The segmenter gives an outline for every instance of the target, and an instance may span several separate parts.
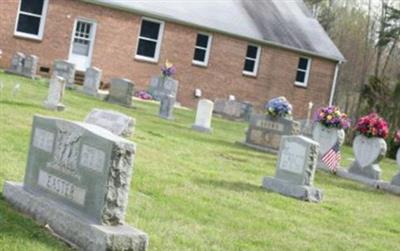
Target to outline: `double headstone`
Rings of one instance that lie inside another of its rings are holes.
[[[163,95],[165,96],[161,96],[160,106],[159,111],[159,115],[160,117],[165,119],[172,120],[174,119],[173,115],[173,111],[175,103],[176,100],[174,96],[170,95]]]
[[[104,110],[95,108],[86,116],[85,121],[87,123],[96,125],[106,129],[115,134],[119,136],[128,137],[132,135],[134,131],[135,119],[119,112],[108,110]]]
[[[263,151],[275,153],[279,150],[282,135],[295,135],[299,134],[300,127],[299,123],[293,120],[285,118],[279,117],[272,117],[268,115],[256,114],[251,116],[248,128],[246,134],[246,138],[244,144],[250,147]]]
[[[49,82],[49,89],[47,98],[44,102],[44,106],[48,109],[61,111],[65,108],[62,102],[64,94],[65,86],[65,79],[59,76],[53,75]]]
[[[191,127],[195,130],[202,132],[212,132],[211,124],[213,107],[214,103],[212,101],[205,99],[201,99],[198,103],[196,115],[195,124]]]
[[[147,246],[147,234],[124,224],[124,218],[127,206],[135,152],[135,144],[100,127],[90,124],[70,121],[54,118],[35,116],[32,127],[32,135],[27,165],[23,184],[11,182],[5,182],[3,193],[6,200],[25,213],[31,215],[41,224],[47,224],[56,234],[78,246],[82,250],[128,250],[145,251]]]
[[[74,89],[75,75],[75,65],[65,60],[55,60],[53,64],[53,75],[56,75],[64,78],[66,82],[66,88],[72,89],[73,87]]]
[[[232,100],[216,99],[213,112],[222,116],[229,119],[236,120],[244,120],[248,121],[250,118],[253,111],[253,107],[251,103],[249,102],[240,102],[236,100]]]
[[[392,185],[400,186],[400,170],[397,174],[397,175],[394,176],[391,182]],[[400,147],[397,152],[396,158],[397,162],[397,163],[400,169]]]
[[[84,93],[88,95],[95,96],[99,95],[98,94],[98,90],[100,86],[100,82],[102,77],[102,71],[99,69],[95,67],[91,67],[86,69],[84,82],[83,89]]]
[[[106,99],[108,102],[115,103],[125,106],[130,107],[132,106],[132,100],[134,92],[134,84],[131,80],[127,79],[126,79],[115,78],[111,80],[111,84],[109,94]]]
[[[356,160],[352,164],[348,171],[351,173],[362,176],[369,179],[376,180],[380,180],[381,170],[379,164],[380,160],[384,158],[387,150],[387,145],[384,139],[376,137],[368,138],[363,135],[359,135],[354,139],[353,146],[353,150]]]
[[[177,97],[177,95],[179,83],[178,81],[170,77],[160,76],[153,76],[150,81],[149,90],[148,88],[148,93],[152,95],[152,97],[156,100],[160,101],[163,96],[173,95],[171,96]]]
[[[296,198],[301,200],[313,202],[321,202],[324,193],[319,189],[313,186],[313,182],[316,168],[319,147],[317,142],[303,136],[282,136],[281,145],[278,158],[275,177],[264,177],[262,184],[263,187],[269,190],[288,196]]]

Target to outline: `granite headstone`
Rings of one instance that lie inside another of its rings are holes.
[[[61,111],[65,109],[65,107],[62,103],[65,87],[65,79],[59,76],[53,75],[49,82],[49,89],[47,98],[44,102],[44,107],[51,110],[56,110]]]
[[[119,136],[128,137],[132,135],[134,131],[135,119],[124,114],[119,112],[108,110],[104,110],[95,108],[91,110],[91,111],[86,117],[84,122],[102,127]]]
[[[212,101],[205,99],[201,99],[198,103],[195,122],[192,126],[193,129],[202,132],[212,132],[211,123],[212,117],[213,105],[214,105]]]
[[[275,177],[264,177],[262,184],[264,188],[284,195],[311,202],[321,202],[324,193],[319,189],[314,187],[313,183],[319,149],[318,143],[304,136],[283,136],[281,140],[281,145],[278,158]]]
[[[130,107],[132,106],[132,100],[134,93],[134,84],[131,80],[127,79],[126,79],[115,78],[111,80],[111,84],[109,94],[106,99],[108,102],[115,103],[125,106]]]
[[[25,58],[22,70],[22,75],[33,79],[36,77],[38,61],[38,57],[34,55],[27,55]]]
[[[400,186],[400,170],[399,171],[393,178],[391,182],[392,185]],[[399,148],[397,152],[396,157],[397,163],[400,169],[400,148]]]
[[[124,218],[127,205],[131,178],[133,172],[132,168],[135,152],[135,144],[95,125],[35,115],[32,128],[32,135],[24,183],[5,182],[3,193],[6,200],[25,213],[31,215],[41,224],[46,224],[58,235],[76,245],[82,250],[96,251],[101,250],[132,250],[143,251],[147,249],[147,234],[124,224]]]
[[[21,75],[22,75],[23,68],[24,66],[24,62],[26,57],[24,53],[18,52],[14,54],[11,61],[11,65],[9,69],[5,72]]]
[[[170,95],[166,95],[161,97],[159,112],[159,116],[162,118],[170,120],[172,120],[174,119],[173,115],[173,111],[175,103],[176,100],[174,96]]]
[[[150,81],[150,84],[148,89],[148,93],[151,94],[154,99],[160,101],[163,96],[170,95],[174,96],[176,99],[178,90],[179,83],[178,81],[170,77],[158,76],[153,76]]]
[[[99,89],[102,76],[102,71],[99,69],[95,67],[90,67],[86,69],[84,83],[83,88],[83,92],[88,95],[93,96],[97,96],[98,94],[98,89]]]
[[[65,60],[55,60],[53,64],[53,76],[54,74],[56,75],[64,78],[66,82],[66,88],[72,89],[73,87],[74,89],[75,75],[75,65]]]

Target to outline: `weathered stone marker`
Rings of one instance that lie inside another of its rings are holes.
[[[83,250],[97,251],[114,250],[133,250],[142,251],[146,250],[148,238],[146,234],[125,224],[124,219],[126,208],[128,204],[128,196],[132,173],[132,168],[135,151],[135,144],[95,125],[35,115],[32,128],[32,135],[27,166],[23,184],[11,182],[5,182],[3,193],[6,200],[23,212],[33,216],[41,224],[47,224],[54,232]]]
[[[26,77],[34,79],[36,76],[38,60],[38,57],[34,55],[27,55],[24,62],[22,70],[22,75],[26,76]]]
[[[172,120],[174,119],[173,115],[173,111],[175,103],[176,100],[174,96],[170,95],[166,95],[161,97],[160,105],[159,114],[160,117],[165,119]]]
[[[130,107],[132,106],[132,99],[134,92],[134,83],[131,81],[127,79],[120,79],[116,78],[111,80],[110,92],[106,99],[108,102],[115,103],[125,106]]]
[[[235,120],[244,120],[249,121],[251,117],[251,115],[253,111],[253,107],[251,103],[249,102],[241,102],[234,100],[216,99],[215,101],[214,108],[213,112],[222,116],[228,119]]]
[[[85,74],[85,78],[83,88],[83,90],[85,94],[93,96],[97,96],[99,87],[100,87],[100,83],[102,75],[102,71],[99,69],[95,67],[89,67],[91,68],[87,68]]]
[[[376,138],[368,138],[362,135],[358,135],[354,140],[353,145],[353,150],[356,160],[352,164],[348,171],[351,173],[363,176],[370,179],[376,180],[380,180],[381,170],[379,164],[380,160],[384,158],[387,150],[387,145],[384,139],[375,137]]]
[[[113,133],[119,136],[127,137],[131,136],[134,131],[135,119],[124,114],[114,111],[108,110],[104,110],[95,108],[86,116],[85,121],[87,123],[97,125],[108,130]]]
[[[65,83],[65,79],[59,76],[53,75],[51,79],[50,78],[48,96],[46,100],[44,102],[44,107],[51,110],[56,110],[61,111],[65,109],[65,107],[62,103],[63,95],[64,97]]]
[[[245,142],[243,142],[244,145],[260,150],[273,153],[277,153],[279,149],[281,141],[281,137],[284,135],[295,135],[299,134],[300,130],[300,126],[298,122],[288,119],[279,117],[273,118],[268,115],[255,114],[252,115],[250,120],[248,129],[247,129]]]
[[[150,84],[148,89],[148,93],[151,94],[154,99],[160,101],[163,96],[170,95],[177,97],[177,95],[179,83],[178,81],[170,77],[158,76],[153,76],[150,81]]]
[[[65,60],[55,60],[53,64],[53,76],[54,74],[56,75],[64,78],[66,82],[66,88],[70,88],[70,89],[74,88],[75,76],[75,65]]]
[[[195,130],[202,132],[212,132],[211,124],[213,108],[214,103],[212,101],[205,99],[201,99],[198,103],[196,115],[195,124],[191,127]]]
[[[14,54],[11,61],[11,66],[6,72],[15,74],[22,75],[23,68],[25,59],[26,57],[24,53],[18,52]]]
[[[323,196],[323,192],[320,189],[313,187],[313,183],[316,167],[319,147],[317,142],[303,136],[282,136],[281,145],[278,158],[275,177],[264,177],[262,184],[264,188],[284,195],[311,202],[320,202]]]
[[[391,182],[392,185],[400,186],[400,170],[393,178]],[[400,169],[400,147],[397,152],[396,158],[397,162],[397,163]]]

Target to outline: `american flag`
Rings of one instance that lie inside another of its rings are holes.
[[[323,163],[327,166],[330,171],[335,172],[336,172],[336,170],[339,165],[341,158],[340,150],[340,146],[339,142],[336,142],[336,143],[321,159]]]

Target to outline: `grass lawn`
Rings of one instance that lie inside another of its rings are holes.
[[[87,113],[94,107],[117,110],[136,118],[137,122],[135,134],[130,139],[138,144],[126,218],[127,223],[148,233],[150,237],[149,250],[327,250],[400,250],[400,197],[386,193],[318,171],[314,185],[324,190],[325,198],[321,204],[306,203],[263,190],[260,186],[262,177],[274,175],[276,156],[258,152],[233,143],[244,138],[245,123],[232,122],[217,118],[213,119],[214,134],[200,134],[190,129],[195,115],[193,111],[175,110],[176,121],[163,120],[157,117],[158,105],[135,101],[136,108],[130,109],[91,98],[77,92],[66,91],[65,100],[66,112],[54,112],[42,109],[42,103],[47,94],[47,88],[44,81],[34,81],[0,73],[0,80],[5,84],[0,93],[0,250],[70,250],[67,246],[55,239],[42,227],[14,210],[1,196],[4,180],[23,181],[33,114],[41,114],[82,121]],[[386,159],[382,161],[383,178],[388,180],[398,171],[394,161]],[[342,165],[349,166],[352,157],[351,148],[345,147]],[[11,94],[15,82],[21,83],[21,90],[14,98]]]

